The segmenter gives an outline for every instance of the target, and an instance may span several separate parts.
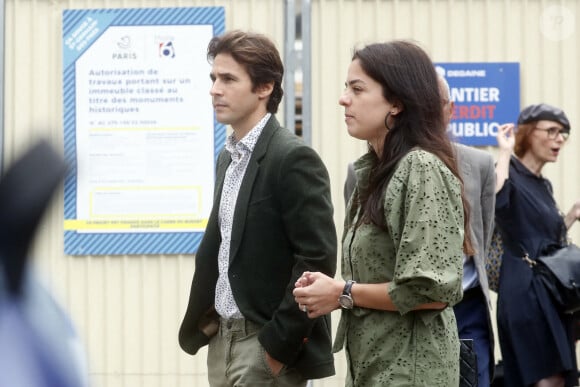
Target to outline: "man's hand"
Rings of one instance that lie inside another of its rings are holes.
[[[265,355],[266,361],[272,372],[273,376],[278,376],[282,369],[284,365],[284,364],[271,357],[267,351],[265,351]]]

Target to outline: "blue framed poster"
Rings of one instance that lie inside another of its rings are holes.
[[[502,124],[516,121],[520,111],[520,76],[519,63],[509,62],[500,62],[496,63],[435,63],[437,72],[445,77],[450,87],[451,98],[455,106],[451,122],[448,129],[450,136],[453,140],[467,145],[478,146],[497,146],[496,136],[498,128]]]
[[[215,121],[210,95],[210,65],[206,59],[207,46],[212,37],[225,32],[224,7],[195,7],[185,8],[91,9],[63,11],[63,70],[64,152],[69,168],[64,187],[64,246],[66,255],[187,254],[196,252],[207,223],[213,200],[214,170],[216,158],[225,141],[225,127]]]

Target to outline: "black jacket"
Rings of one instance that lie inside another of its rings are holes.
[[[306,314],[299,310],[292,293],[296,280],[305,271],[320,271],[331,276],[335,275],[337,246],[328,172],[316,152],[287,130],[281,127],[273,115],[264,128],[256,144],[239,191],[234,216],[231,240],[229,279],[235,300],[245,318],[261,325],[259,340],[266,351],[274,358],[291,367],[295,367],[308,379],[321,378],[335,374],[334,363],[331,351],[330,315],[313,320],[307,318]],[[201,316],[214,305],[215,287],[218,276],[218,265],[217,261],[220,239],[218,212],[225,172],[231,160],[230,154],[224,149],[218,157],[214,203],[204,236],[196,255],[194,273],[188,307],[179,332],[180,346],[192,355],[210,341],[199,329],[198,324]]]

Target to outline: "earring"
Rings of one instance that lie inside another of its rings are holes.
[[[388,124],[388,120],[390,116],[393,113],[389,112],[388,112],[384,120],[384,125],[389,132],[391,129]]]

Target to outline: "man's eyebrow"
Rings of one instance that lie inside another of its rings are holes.
[[[210,72],[210,77],[221,77],[219,78],[227,77],[237,79],[238,77],[234,74],[230,72]]]

